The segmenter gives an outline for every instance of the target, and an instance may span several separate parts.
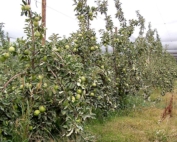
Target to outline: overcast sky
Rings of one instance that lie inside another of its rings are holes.
[[[120,0],[122,3],[122,8],[124,12],[126,19],[137,19],[135,10],[139,10],[141,15],[145,17],[146,23],[146,28],[148,28],[148,23],[151,22],[152,28],[156,28],[158,31],[163,44],[163,45],[168,44],[170,48],[177,48],[177,15],[176,17],[177,11],[177,0]],[[60,36],[66,35],[67,37],[71,32],[75,32],[78,28],[78,23],[73,10],[74,9],[73,4],[73,0],[47,0],[47,18],[46,16],[47,22],[47,37],[54,33],[59,33]],[[24,17],[20,17],[21,7],[21,0],[0,0],[0,22],[4,22],[5,26],[4,30],[9,33],[9,36],[13,38],[24,36],[23,32],[24,22]],[[103,16],[99,15],[97,19],[93,21],[91,27],[96,29],[97,33],[99,29],[104,29],[105,24]],[[37,0],[37,6],[36,4],[36,0],[31,0],[31,4],[32,10],[41,13],[41,0]],[[115,11],[114,4],[114,0],[108,0],[109,4],[109,12],[114,18]],[[88,0],[90,5],[95,5],[94,0]],[[137,36],[139,31],[137,30],[133,36],[133,38]],[[119,25],[118,20],[114,19],[115,25]]]

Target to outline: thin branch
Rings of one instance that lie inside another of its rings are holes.
[[[11,78],[9,78],[11,79],[7,81],[4,85],[2,89],[2,93],[3,92],[9,83],[14,79],[20,75],[25,74],[23,73],[19,73],[17,74]]]
[[[60,55],[56,52],[53,52],[61,59],[64,63],[64,61]]]
[[[58,78],[56,74],[50,69],[51,72],[53,76],[57,79]],[[61,84],[59,80],[58,81],[59,85],[63,88],[64,88],[62,84]]]
[[[55,78],[57,78],[56,74],[50,69],[51,72]]]

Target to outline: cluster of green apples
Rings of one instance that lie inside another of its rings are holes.
[[[6,52],[1,55],[0,56],[0,61],[2,62],[6,61],[10,56],[12,52],[13,54],[15,51],[15,47],[11,46],[10,46],[8,50],[8,52]]]
[[[40,113],[44,113],[46,110],[47,109],[43,106],[39,106],[39,109],[35,110],[34,112],[34,116],[39,116]]]
[[[26,5],[22,5],[21,10],[24,11],[30,11],[31,10],[31,6],[27,4]]]

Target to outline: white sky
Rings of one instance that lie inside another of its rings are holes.
[[[145,17],[146,23],[146,30],[148,27],[148,23],[151,22],[152,28],[156,28],[158,31],[163,44],[163,45],[168,44],[170,48],[177,48],[177,15],[176,17],[177,10],[176,5],[177,7],[177,0],[121,0],[122,4],[122,8],[124,12],[126,19],[137,19],[135,10],[139,10],[141,15]],[[73,15],[75,14],[73,10],[74,9],[73,4],[73,0],[47,0],[47,29],[48,27],[47,33],[47,37],[54,33],[59,33],[60,36],[66,35],[67,36],[72,32],[76,31],[78,28],[77,18]],[[9,36],[15,38],[23,36],[24,18],[20,16],[21,8],[21,0],[0,0],[0,22],[4,22],[5,26],[4,30],[9,33]],[[103,29],[105,25],[104,17],[100,15],[97,19],[92,22],[92,27],[96,29],[97,33],[99,29]],[[37,0],[37,8],[35,0],[31,0],[32,10],[41,13],[41,0]],[[109,12],[114,18],[115,11],[114,4],[114,0],[108,0],[109,4]],[[88,0],[89,4],[94,5],[94,0]],[[114,19],[115,25],[119,26],[118,20]],[[139,31],[137,30],[133,36],[133,38],[137,36]]]

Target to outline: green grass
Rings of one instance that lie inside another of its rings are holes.
[[[158,90],[156,90],[151,96],[151,101],[149,102],[144,102],[141,98],[137,98],[131,101],[136,104],[134,108],[131,109],[129,108],[126,109],[113,114],[109,114],[111,115],[103,121],[95,120],[94,120],[90,122],[86,125],[86,129],[87,131],[95,136],[96,142],[176,142],[177,132],[177,111],[175,110],[177,107],[176,99],[177,101],[176,93],[176,89],[174,94],[173,109],[173,115],[172,117],[168,117],[164,120],[161,122],[159,122],[160,119],[165,107],[168,105],[171,97],[171,93],[167,93],[164,97],[160,95]]]

